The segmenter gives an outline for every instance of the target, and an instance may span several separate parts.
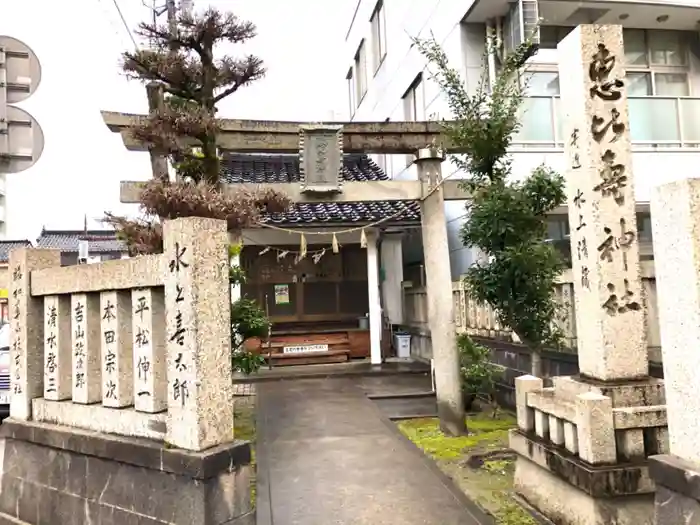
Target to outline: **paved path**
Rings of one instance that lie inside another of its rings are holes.
[[[379,394],[425,390],[425,378],[400,376],[388,378],[338,378],[293,380],[258,384],[258,429],[257,433],[258,483],[258,525],[476,525],[491,522],[450,486],[415,447],[401,438],[365,393]]]

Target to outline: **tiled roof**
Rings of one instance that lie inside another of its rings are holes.
[[[63,230],[59,231],[43,230],[35,245],[40,248],[44,248],[59,249],[64,252],[77,252],[79,240],[86,238],[84,230]],[[117,240],[115,232],[110,230],[87,230],[87,238],[89,242],[89,252],[92,254],[96,253],[119,252],[126,252],[126,248],[123,242]]]
[[[294,204],[291,210],[283,214],[268,215],[263,221],[279,224],[340,223],[371,223],[401,212],[392,222],[411,222],[420,220],[420,210],[418,202],[386,201],[352,202],[300,203]],[[222,180],[230,184],[241,183],[277,183],[300,182],[298,155],[256,155],[226,154],[222,162]],[[379,166],[366,156],[367,155],[345,155],[343,166],[343,177],[345,181],[378,181],[390,179]]]
[[[4,240],[0,242],[0,263],[4,263],[8,262],[10,253],[13,249],[30,246],[29,247],[33,246],[29,240]]]

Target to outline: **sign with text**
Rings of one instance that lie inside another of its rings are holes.
[[[279,305],[284,304],[290,304],[289,285],[285,284],[284,284],[274,286],[275,304]]]

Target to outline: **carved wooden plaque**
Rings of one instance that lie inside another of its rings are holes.
[[[303,192],[342,192],[343,147],[342,126],[316,125],[300,126],[300,158],[301,188]]]

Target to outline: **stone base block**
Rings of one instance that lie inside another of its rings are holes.
[[[558,525],[653,525],[654,485],[650,477],[646,463],[622,465],[593,466],[568,453],[563,449],[513,429],[510,436],[510,447],[518,454],[514,486],[516,491],[544,515]]]
[[[700,466],[677,457],[668,455],[661,455],[649,458],[650,466],[650,474],[655,482],[657,489],[655,501],[655,518],[657,524],[673,524],[700,525]]]
[[[577,395],[592,392],[612,398],[614,408],[658,406],[666,404],[663,380],[650,377],[638,380],[616,381],[605,382],[581,376],[559,376],[553,378],[553,386],[557,397],[566,400],[574,400]]]
[[[82,525],[90,523],[106,525],[252,525],[255,521],[250,499],[251,452],[249,443],[240,441],[218,446],[198,453],[164,447],[162,443],[139,438],[127,438],[32,421],[28,422],[9,419],[0,426],[2,469],[0,484],[0,524],[53,525]]]
[[[32,418],[36,421],[57,425],[83,429],[100,433],[112,434],[157,440],[165,439],[167,413],[163,412],[158,414],[138,412],[131,408],[116,409],[97,404],[88,405],[75,403],[70,400],[64,401],[53,401],[40,398],[32,400]]]
[[[550,520],[558,525],[654,525],[653,516],[653,495],[628,496],[609,499],[595,498],[565,482],[545,469],[520,456],[517,461],[514,485],[517,492],[530,504]],[[669,521],[660,523],[682,523]]]

